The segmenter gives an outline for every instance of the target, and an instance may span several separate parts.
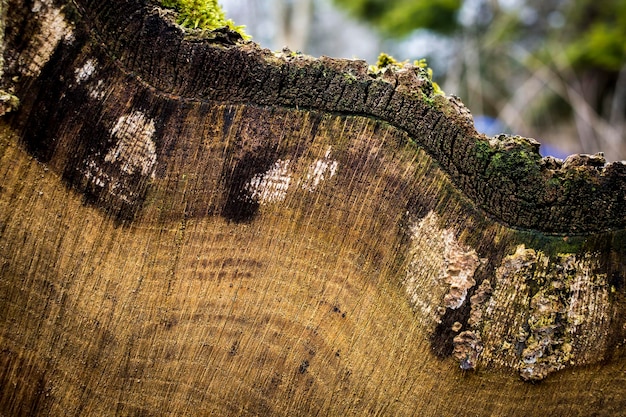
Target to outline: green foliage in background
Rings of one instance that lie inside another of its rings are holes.
[[[249,39],[249,36],[244,33],[244,26],[236,26],[232,20],[226,18],[224,13],[217,0],[161,0],[161,7],[174,9],[178,14],[177,23],[186,28],[193,29],[213,30],[224,27],[227,27],[239,33],[245,39]]]
[[[450,33],[457,29],[456,15],[462,3],[462,0],[334,0],[338,5],[356,17],[370,23],[387,35],[394,37],[400,37],[410,34],[415,28],[426,28],[441,33]]]
[[[577,67],[587,67],[591,66],[611,71],[619,71],[626,63],[626,0],[584,0],[571,3],[565,34],[571,41],[566,50],[569,61]]]
[[[510,8],[501,7],[499,1],[485,1],[480,12],[483,16],[482,21],[473,28],[465,28],[458,22],[457,15],[463,4],[464,0],[333,0],[336,4],[358,19],[370,23],[382,33],[390,37],[401,38],[410,34],[417,29],[427,29],[437,33],[449,35],[457,33],[461,30],[480,30],[484,39],[492,44],[531,38],[542,44],[559,42],[561,50],[566,52],[569,62],[576,66],[596,67],[608,70],[619,71],[626,61],[626,0],[580,0],[568,2],[548,0],[520,0],[518,7]],[[563,27],[549,29],[546,20],[557,8],[564,18]],[[533,23],[523,22],[524,10],[535,10],[537,17]]]

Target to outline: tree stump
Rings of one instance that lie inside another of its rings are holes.
[[[209,33],[183,31],[168,12],[147,1],[9,1],[2,4],[3,52],[0,141],[0,415],[425,415],[619,415],[626,406],[625,306],[626,248],[626,164],[605,162],[601,155],[575,155],[564,161],[539,156],[537,141],[515,136],[487,137],[475,131],[469,112],[457,98],[437,94],[425,69],[411,65],[372,69],[365,62],[269,51],[225,29]]]

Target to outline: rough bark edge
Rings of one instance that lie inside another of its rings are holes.
[[[404,131],[433,157],[461,190],[488,214],[510,227],[538,230],[550,234],[582,234],[626,228],[626,164],[619,162],[607,164],[602,156],[574,155],[562,161],[550,157],[542,158],[538,152],[539,144],[533,140],[517,136],[498,136],[491,139],[476,132],[469,112],[457,98],[436,95],[422,68],[410,65],[373,74],[364,61],[322,57],[318,59],[286,51],[275,53],[250,42],[234,44],[229,36],[206,37],[191,36],[171,21],[171,17],[150,2],[117,0],[105,2],[75,0],[64,11],[70,20],[83,20],[93,39],[103,45],[112,60],[125,72],[133,75],[162,94],[182,100],[278,106],[376,118],[387,122]]]

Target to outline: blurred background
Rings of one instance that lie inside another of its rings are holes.
[[[364,59],[374,65],[380,52],[386,52],[400,61],[426,58],[434,71],[434,78],[446,93],[459,96],[473,114],[478,130],[489,135],[512,133],[534,138],[541,142],[541,154],[563,158],[572,153],[590,153],[603,152],[608,161],[626,160],[626,0],[266,0],[220,0],[227,16],[240,25],[246,25],[246,31],[262,46],[275,50],[285,47],[311,55]]]

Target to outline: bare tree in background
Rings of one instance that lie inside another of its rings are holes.
[[[275,41],[275,47],[280,48],[287,46],[294,50],[304,50],[307,46],[311,31],[311,26],[313,18],[313,0],[274,0],[274,6],[275,20],[277,23]]]
[[[367,24],[352,18],[342,9],[337,8],[330,0],[274,0],[270,2],[261,2],[253,0],[222,0],[228,16],[237,22],[246,26],[246,31],[261,45],[278,51],[285,47],[314,56],[352,57],[374,62],[381,51],[396,54],[397,50],[387,45],[381,46],[381,36]],[[401,44],[396,42],[392,44],[402,48]],[[360,42],[353,42],[356,38]]]

